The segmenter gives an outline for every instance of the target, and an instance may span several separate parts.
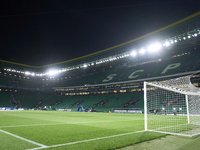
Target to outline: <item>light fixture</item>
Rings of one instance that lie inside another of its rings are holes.
[[[137,54],[137,52],[135,51],[133,51],[129,54],[132,56],[136,56]]]
[[[140,54],[144,54],[146,51],[146,49],[142,48],[139,52]]]
[[[167,40],[164,44],[164,46],[169,46],[170,44],[169,40],[168,42]]]
[[[56,70],[50,70],[45,74],[50,75],[54,75],[58,74],[58,71]]]
[[[152,52],[160,50],[162,47],[162,45],[158,43],[154,43],[156,44],[153,44],[149,46],[148,46],[147,50],[150,52]]]

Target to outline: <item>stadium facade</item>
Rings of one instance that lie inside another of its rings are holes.
[[[81,105],[85,108],[93,108],[93,111],[106,111],[115,109],[116,111],[120,109],[126,112],[138,112],[143,111],[143,81],[158,81],[193,74],[200,71],[200,11],[194,14],[167,26],[155,31],[124,43],[84,56],[70,60],[53,64],[41,66],[32,66],[8,61],[4,60],[0,60],[0,92],[1,98],[0,107],[42,108],[55,109],[62,108],[76,111],[78,106]],[[200,87],[199,77],[197,74],[193,79],[193,84]]]

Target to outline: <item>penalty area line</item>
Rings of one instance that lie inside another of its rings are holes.
[[[33,144],[36,145],[43,147],[43,148],[47,146],[42,144],[41,144],[27,139],[19,136],[6,131],[0,129],[0,132],[10,135],[14,137],[22,140]]]
[[[115,135],[110,136],[102,137],[91,139],[79,141],[68,143],[61,144],[48,146],[46,146],[30,149],[26,149],[29,150],[37,150],[41,149],[50,148],[62,146],[71,145],[75,144],[88,142],[93,141],[104,139],[116,137],[127,135],[137,133],[145,132],[145,130],[141,130],[143,131],[138,131],[126,133]]]

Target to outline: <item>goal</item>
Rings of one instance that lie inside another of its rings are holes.
[[[148,82],[144,82],[144,105],[145,127],[145,131],[151,131],[170,134],[186,136],[194,136],[200,134],[200,89],[196,87],[192,84],[190,80],[191,76],[183,76],[185,77],[176,78],[168,80],[162,81]]]

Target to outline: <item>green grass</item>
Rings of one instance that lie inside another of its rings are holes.
[[[199,120],[199,116],[190,116],[190,124],[188,124],[188,121],[187,116],[183,115],[159,115],[149,114],[147,115],[148,121],[148,125],[147,125],[149,130],[152,130],[162,132],[175,133],[184,135],[188,136],[192,136],[194,134],[200,133],[200,126],[198,122]]]
[[[99,150],[114,149],[130,145],[134,145],[135,143],[139,143],[164,136],[165,134],[150,132],[133,133],[130,132],[140,131],[144,130],[144,116],[141,114],[136,114],[98,113],[72,112],[46,111],[0,111],[0,130],[2,130],[24,138],[47,146],[57,145],[59,146],[46,148],[47,149],[54,149],[58,150],[65,149],[77,150],[75,149],[88,150]],[[15,150],[21,150],[26,149],[37,148],[41,146],[39,146],[23,140],[12,136],[0,131],[0,149]],[[131,134],[124,135],[113,137],[108,137],[110,136],[124,134],[126,133],[131,133]],[[71,143],[71,145],[58,145],[61,144],[65,144],[67,143]],[[85,141],[85,140],[95,139],[90,141]],[[80,141],[77,143],[72,143],[72,142]],[[101,138],[106,137],[108,138]]]
[[[199,149],[200,145],[198,141],[200,140],[200,136],[193,137],[193,138],[177,136],[167,136],[164,134],[152,132],[138,132],[144,130],[144,117],[142,114],[138,114],[96,113],[74,112],[45,111],[0,111],[0,149],[11,150],[21,150],[37,148],[41,148],[42,147],[24,140],[29,140],[30,140],[49,147],[41,149],[62,150],[68,149],[71,150],[97,150],[116,149],[126,147],[124,150],[137,149],[145,149],[149,150],[166,149],[176,150],[177,149],[186,150],[191,148],[195,150]],[[166,122],[176,116],[156,116],[159,117],[165,117]],[[16,135],[25,139],[20,139],[9,134]],[[130,147],[125,146],[134,145]]]
[[[182,136],[177,136],[169,135],[167,136],[153,140],[146,142],[140,143],[133,146],[129,146],[124,148],[119,149],[121,150],[199,150],[200,145],[199,140],[200,142],[200,136],[196,136],[191,138]]]

